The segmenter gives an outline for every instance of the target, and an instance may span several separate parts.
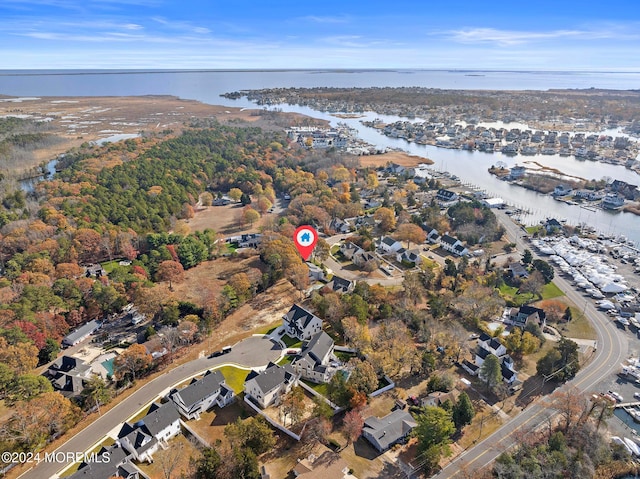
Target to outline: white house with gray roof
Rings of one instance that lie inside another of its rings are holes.
[[[224,407],[233,401],[235,395],[233,390],[225,384],[225,379],[221,372],[217,371],[207,371],[204,376],[198,379],[193,379],[189,385],[179,390],[175,389],[170,392],[169,397],[173,402],[182,416],[189,420],[194,419],[199,419],[201,414],[216,405],[220,407]]]
[[[322,331],[313,336],[310,340],[304,343],[300,354],[294,358],[291,364],[294,371],[301,377],[316,383],[328,383],[337,369],[330,367],[330,362],[336,359],[333,354],[334,350],[334,340],[326,333]]]
[[[304,341],[310,339],[312,335],[316,334],[322,330],[322,320],[313,314],[296,304],[294,304],[291,308],[288,313],[283,316],[283,326],[287,335]]]
[[[245,394],[263,409],[275,404],[279,404],[281,397],[288,393],[298,382],[298,376],[289,363],[282,367],[270,362],[264,371],[259,372],[252,370],[247,377],[244,384],[244,390]]]
[[[363,427],[362,434],[379,452],[385,451],[394,445],[405,440],[417,424],[409,412],[404,410],[398,409],[381,418],[373,416],[366,419]]]
[[[148,413],[144,418],[132,425],[128,423],[124,424],[118,436],[117,444],[118,444],[130,453],[132,458],[139,462],[153,462],[153,455],[160,447],[164,448],[168,447],[168,441],[180,432],[180,415],[177,408],[173,402],[169,402],[161,405],[153,403]]]

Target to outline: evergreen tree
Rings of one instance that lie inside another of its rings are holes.
[[[470,424],[475,414],[475,411],[472,404],[470,399],[466,392],[462,392],[459,397],[453,408],[452,413],[452,418],[457,429],[460,429],[466,425]]]

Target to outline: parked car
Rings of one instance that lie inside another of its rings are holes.
[[[608,391],[607,394],[613,397],[617,402],[621,402],[623,401],[623,397],[618,393],[613,391]]]

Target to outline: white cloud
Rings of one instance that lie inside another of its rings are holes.
[[[341,24],[348,23],[349,21],[348,17],[328,16],[322,16],[308,15],[310,16],[299,17],[299,21],[307,21],[315,23],[326,24]]]

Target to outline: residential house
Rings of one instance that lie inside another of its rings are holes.
[[[66,478],[69,479],[110,479],[116,477],[124,479],[149,479],[146,475],[131,462],[130,455],[126,450],[116,445],[106,447],[102,447],[92,459],[86,462],[82,462],[77,471]]]
[[[310,339],[312,335],[316,334],[322,330],[322,320],[313,314],[296,304],[294,304],[291,308],[288,313],[283,316],[283,325],[287,334],[291,337],[297,338],[301,340],[306,340]]]
[[[189,385],[181,389],[173,389],[169,395],[170,400],[173,401],[181,415],[189,420],[194,419],[198,420],[201,414],[216,405],[221,408],[224,407],[233,401],[235,395],[233,390],[225,384],[225,379],[220,371],[210,371],[205,372],[205,375],[198,379],[193,379]]]
[[[352,258],[352,262],[357,266],[362,267],[367,263],[371,261],[378,262],[378,257],[374,253],[360,249],[360,250],[355,253]]]
[[[459,393],[455,388],[449,392],[435,391],[430,393],[422,399],[420,403],[422,407],[429,406],[441,406],[448,400],[454,403],[457,399]]]
[[[334,350],[334,340],[326,333],[323,330],[304,343],[300,354],[295,357],[291,365],[296,374],[303,378],[316,383],[328,383],[336,370],[330,367],[330,362],[335,359],[333,354]]]
[[[357,251],[362,250],[359,246],[354,243],[348,241],[341,244],[339,250],[340,252],[346,259],[351,260]]]
[[[509,308],[505,314],[504,321],[509,324],[520,327],[524,329],[528,323],[534,323],[543,328],[546,324],[546,312],[542,309],[527,305],[524,305],[519,308]]]
[[[396,175],[400,175],[404,173],[406,169],[406,168],[400,165],[394,163],[390,163],[384,170],[386,172],[390,174]]]
[[[478,348],[475,357],[475,364],[477,367],[477,373],[480,377],[482,365],[487,356],[492,355],[496,356],[499,360],[501,365],[501,370],[503,381],[512,386],[517,380],[517,373],[512,359],[507,353],[507,349],[497,338],[493,338],[483,333],[478,340]]]
[[[463,244],[460,240],[447,234],[443,234],[439,239],[439,243],[441,248],[445,250],[458,256],[464,256],[468,254],[468,250]]]
[[[244,389],[245,395],[251,399],[263,409],[268,407],[273,404],[279,404],[281,397],[290,391],[298,383],[298,375],[293,369],[291,364],[280,366],[274,363],[270,362],[264,371],[260,372],[252,370],[247,377],[244,384]]]
[[[334,292],[343,293],[350,293],[354,290],[355,286],[355,282],[340,277],[334,274],[331,280],[328,285]]]
[[[363,201],[363,205],[365,210],[368,210],[380,207],[383,203],[380,199],[376,198],[368,198]]]
[[[513,278],[526,278],[530,275],[524,265],[518,262],[513,262],[515,263],[510,263],[508,267],[511,274]]]
[[[425,224],[423,227],[427,234],[426,238],[427,242],[431,243],[433,244],[438,243],[440,236],[437,230]]]
[[[366,419],[363,427],[362,434],[379,452],[385,451],[394,445],[403,441],[408,437],[412,430],[417,424],[409,412],[398,409],[381,418],[373,416]]]
[[[326,278],[325,271],[320,267],[310,262],[305,262],[306,265],[309,270],[309,276],[310,280],[315,281],[324,281]]]
[[[383,252],[385,254],[391,254],[395,253],[403,247],[401,243],[394,239],[388,236],[383,236],[380,240],[378,246]]]
[[[262,234],[256,233],[252,233],[248,234],[243,234],[238,236],[234,236],[226,238],[225,242],[231,244],[236,244],[240,248],[257,248],[261,244],[262,240]]]
[[[550,218],[548,219],[547,219],[544,225],[545,229],[546,229],[547,233],[553,233],[557,231],[561,231],[563,229],[563,225],[557,220],[554,218]]]
[[[517,180],[521,178],[525,175],[526,170],[527,169],[523,166],[516,165],[510,169],[510,173],[508,177],[508,179],[513,180]]]
[[[225,206],[231,203],[231,202],[230,198],[226,197],[222,197],[220,198],[215,198],[212,203],[213,206]]]
[[[594,191],[584,189],[580,190],[574,190],[573,197],[577,199],[585,199],[589,201],[597,201],[601,200],[603,196],[601,193]]]
[[[69,334],[63,338],[62,343],[62,347],[68,347],[73,346],[83,341],[96,331],[102,326],[101,322],[97,320],[92,320]]]
[[[460,196],[458,194],[450,190],[443,189],[439,189],[436,194],[436,200],[442,204],[450,204],[456,202]]]
[[[319,478],[326,479],[355,479],[357,478],[349,473],[350,469],[345,460],[341,458],[338,454],[332,451],[326,451],[318,457],[312,454],[307,458],[298,461],[297,465],[293,469],[294,478],[303,479],[315,479]]]
[[[50,380],[54,389],[69,398],[78,397],[84,388],[85,382],[91,377],[92,373],[91,366],[77,358],[65,355],[54,361],[43,375]]]
[[[570,194],[573,190],[572,188],[566,185],[560,184],[555,187],[552,196],[565,196]]]
[[[401,263],[404,261],[412,264],[415,266],[421,264],[422,260],[420,253],[418,249],[407,250],[403,248],[396,253],[396,260]]]
[[[153,460],[153,455],[160,447],[164,448],[168,447],[168,441],[180,432],[180,415],[173,401],[161,405],[153,403],[148,414],[142,419],[134,424],[125,423],[118,435],[117,443],[123,448],[130,453],[133,459],[139,462],[147,462],[151,463]]]
[[[345,221],[339,218],[333,218],[329,225],[329,229],[337,233],[342,234],[349,233],[351,230],[351,226]]]

